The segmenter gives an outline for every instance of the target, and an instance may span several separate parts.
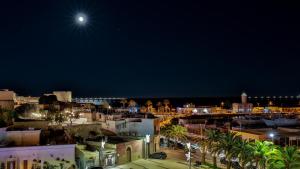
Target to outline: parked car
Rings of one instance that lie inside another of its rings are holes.
[[[220,163],[223,164],[227,164],[227,162],[226,158],[222,157],[224,158],[220,158]]]
[[[232,168],[235,169],[241,169],[241,167],[238,162],[232,162]]]
[[[167,158],[167,154],[164,152],[157,152],[152,154],[151,155],[150,153],[149,158],[158,159],[166,159]]]
[[[201,165],[201,161],[196,161],[194,165],[194,167],[200,167]]]

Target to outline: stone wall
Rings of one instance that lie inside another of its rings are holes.
[[[143,151],[144,153],[143,146],[143,140],[135,140],[131,141],[124,143],[117,144],[117,163],[118,165],[126,163],[131,161],[134,161],[143,158]],[[128,155],[127,150],[131,150],[131,157],[128,157]]]

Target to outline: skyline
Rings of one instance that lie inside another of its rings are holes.
[[[0,8],[0,15],[4,16],[0,25],[0,34],[1,78],[0,87],[14,90],[18,93],[33,96],[55,90],[71,90],[77,96],[154,97],[194,97],[217,96],[239,96],[242,91],[246,91],[250,96],[261,95],[280,96],[291,95],[298,96],[300,92],[299,63],[299,49],[300,25],[297,21],[300,15],[296,5],[291,2],[244,2],[234,3],[221,1],[217,3],[193,1],[184,3],[169,1],[160,2],[120,1],[97,1],[93,0],[83,1],[42,1],[35,0],[22,2],[8,1],[3,2]],[[82,12],[88,17],[87,25],[77,26],[73,17]]]

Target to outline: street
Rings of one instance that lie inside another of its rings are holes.
[[[154,159],[142,159],[134,161],[133,162],[122,165],[117,166],[112,169],[187,169],[189,168],[188,164],[189,164],[185,156],[184,150],[180,149],[174,149],[176,150],[171,149],[163,148],[159,151],[163,151],[166,152],[168,157],[164,160]],[[200,161],[199,150],[195,153],[192,153],[192,164],[191,168],[193,169],[208,168],[206,167],[197,167],[193,166],[195,163],[195,161]],[[211,163],[211,159],[209,158],[206,160]],[[219,163],[218,162],[218,166],[224,167]]]
[[[114,169],[188,169],[188,167],[187,162],[177,160],[169,159],[164,160],[150,159],[142,159],[126,164],[115,167]]]

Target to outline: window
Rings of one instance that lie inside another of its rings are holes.
[[[7,164],[7,169],[16,169],[16,162],[14,161],[8,161]]]
[[[28,169],[28,160],[24,160],[23,163],[23,169]]]
[[[5,169],[5,163],[3,162],[1,162],[0,169]]]

